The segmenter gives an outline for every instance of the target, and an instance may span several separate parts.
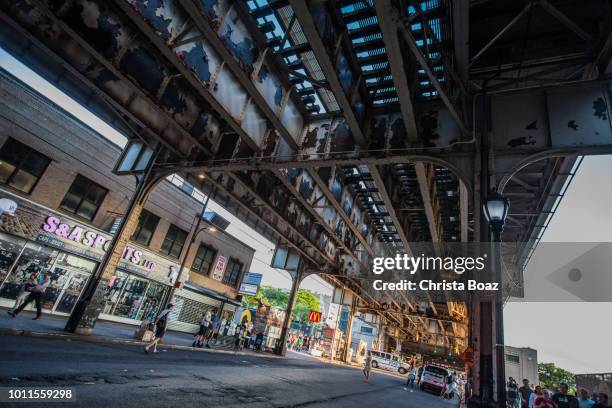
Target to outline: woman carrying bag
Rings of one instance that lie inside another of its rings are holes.
[[[155,335],[153,341],[148,344],[144,348],[145,353],[148,353],[150,347],[153,347],[153,353],[158,353],[157,348],[157,344],[161,339],[164,335],[166,330],[169,318],[169,314],[171,313],[173,308],[173,304],[168,304],[166,308],[159,314],[154,323],[156,330]]]

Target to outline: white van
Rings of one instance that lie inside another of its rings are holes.
[[[409,368],[409,364],[405,363],[402,358],[396,355],[389,353],[372,350],[371,351],[372,360],[371,364],[373,368],[379,368],[398,372],[401,374],[406,374]]]

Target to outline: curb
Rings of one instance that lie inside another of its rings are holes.
[[[108,344],[114,344],[136,346],[143,346],[148,343],[136,340],[119,339],[104,337],[88,336],[64,333],[42,332],[24,329],[10,328],[0,328],[0,335],[25,336],[39,338],[72,340],[95,343]],[[162,342],[161,347],[167,349],[218,354],[252,357],[266,358],[285,359],[285,357],[271,354],[259,354],[241,351],[236,351],[216,349],[196,348],[192,347],[172,344],[163,344]]]

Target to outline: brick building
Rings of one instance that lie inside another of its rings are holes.
[[[112,174],[112,168],[122,149],[4,71],[0,71],[0,208],[1,213],[0,238],[0,306],[11,308],[22,280],[32,272],[49,269],[53,275],[43,303],[45,313],[66,315],[70,313],[87,281],[93,274],[135,189],[135,180],[131,177]],[[175,317],[172,328],[192,332],[206,308],[218,309],[229,324],[239,304],[238,288],[245,272],[249,270],[255,250],[224,231],[227,222],[219,216],[207,217],[202,223],[207,229],[198,233],[193,246],[188,250],[188,243],[202,209],[203,194],[194,194],[177,176],[159,183],[152,192],[132,239],[106,291],[107,300],[101,319],[134,324],[153,318],[162,305],[161,301],[178,279],[181,284],[172,301],[175,305]],[[186,269],[179,275],[179,269],[184,256]]]

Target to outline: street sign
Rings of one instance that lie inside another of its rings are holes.
[[[239,289],[239,293],[249,295],[255,295],[257,292],[261,283],[263,275],[259,273],[247,272],[244,276],[241,284]]]
[[[259,286],[261,283],[263,275],[259,273],[247,272],[245,274],[242,282],[246,284],[254,285]]]
[[[322,317],[322,313],[319,311],[311,310],[309,314],[308,320],[314,322],[314,323],[318,323],[320,322]]]
[[[255,295],[260,287],[257,285],[253,285],[245,283],[242,283],[239,289],[239,293],[249,295]]]

